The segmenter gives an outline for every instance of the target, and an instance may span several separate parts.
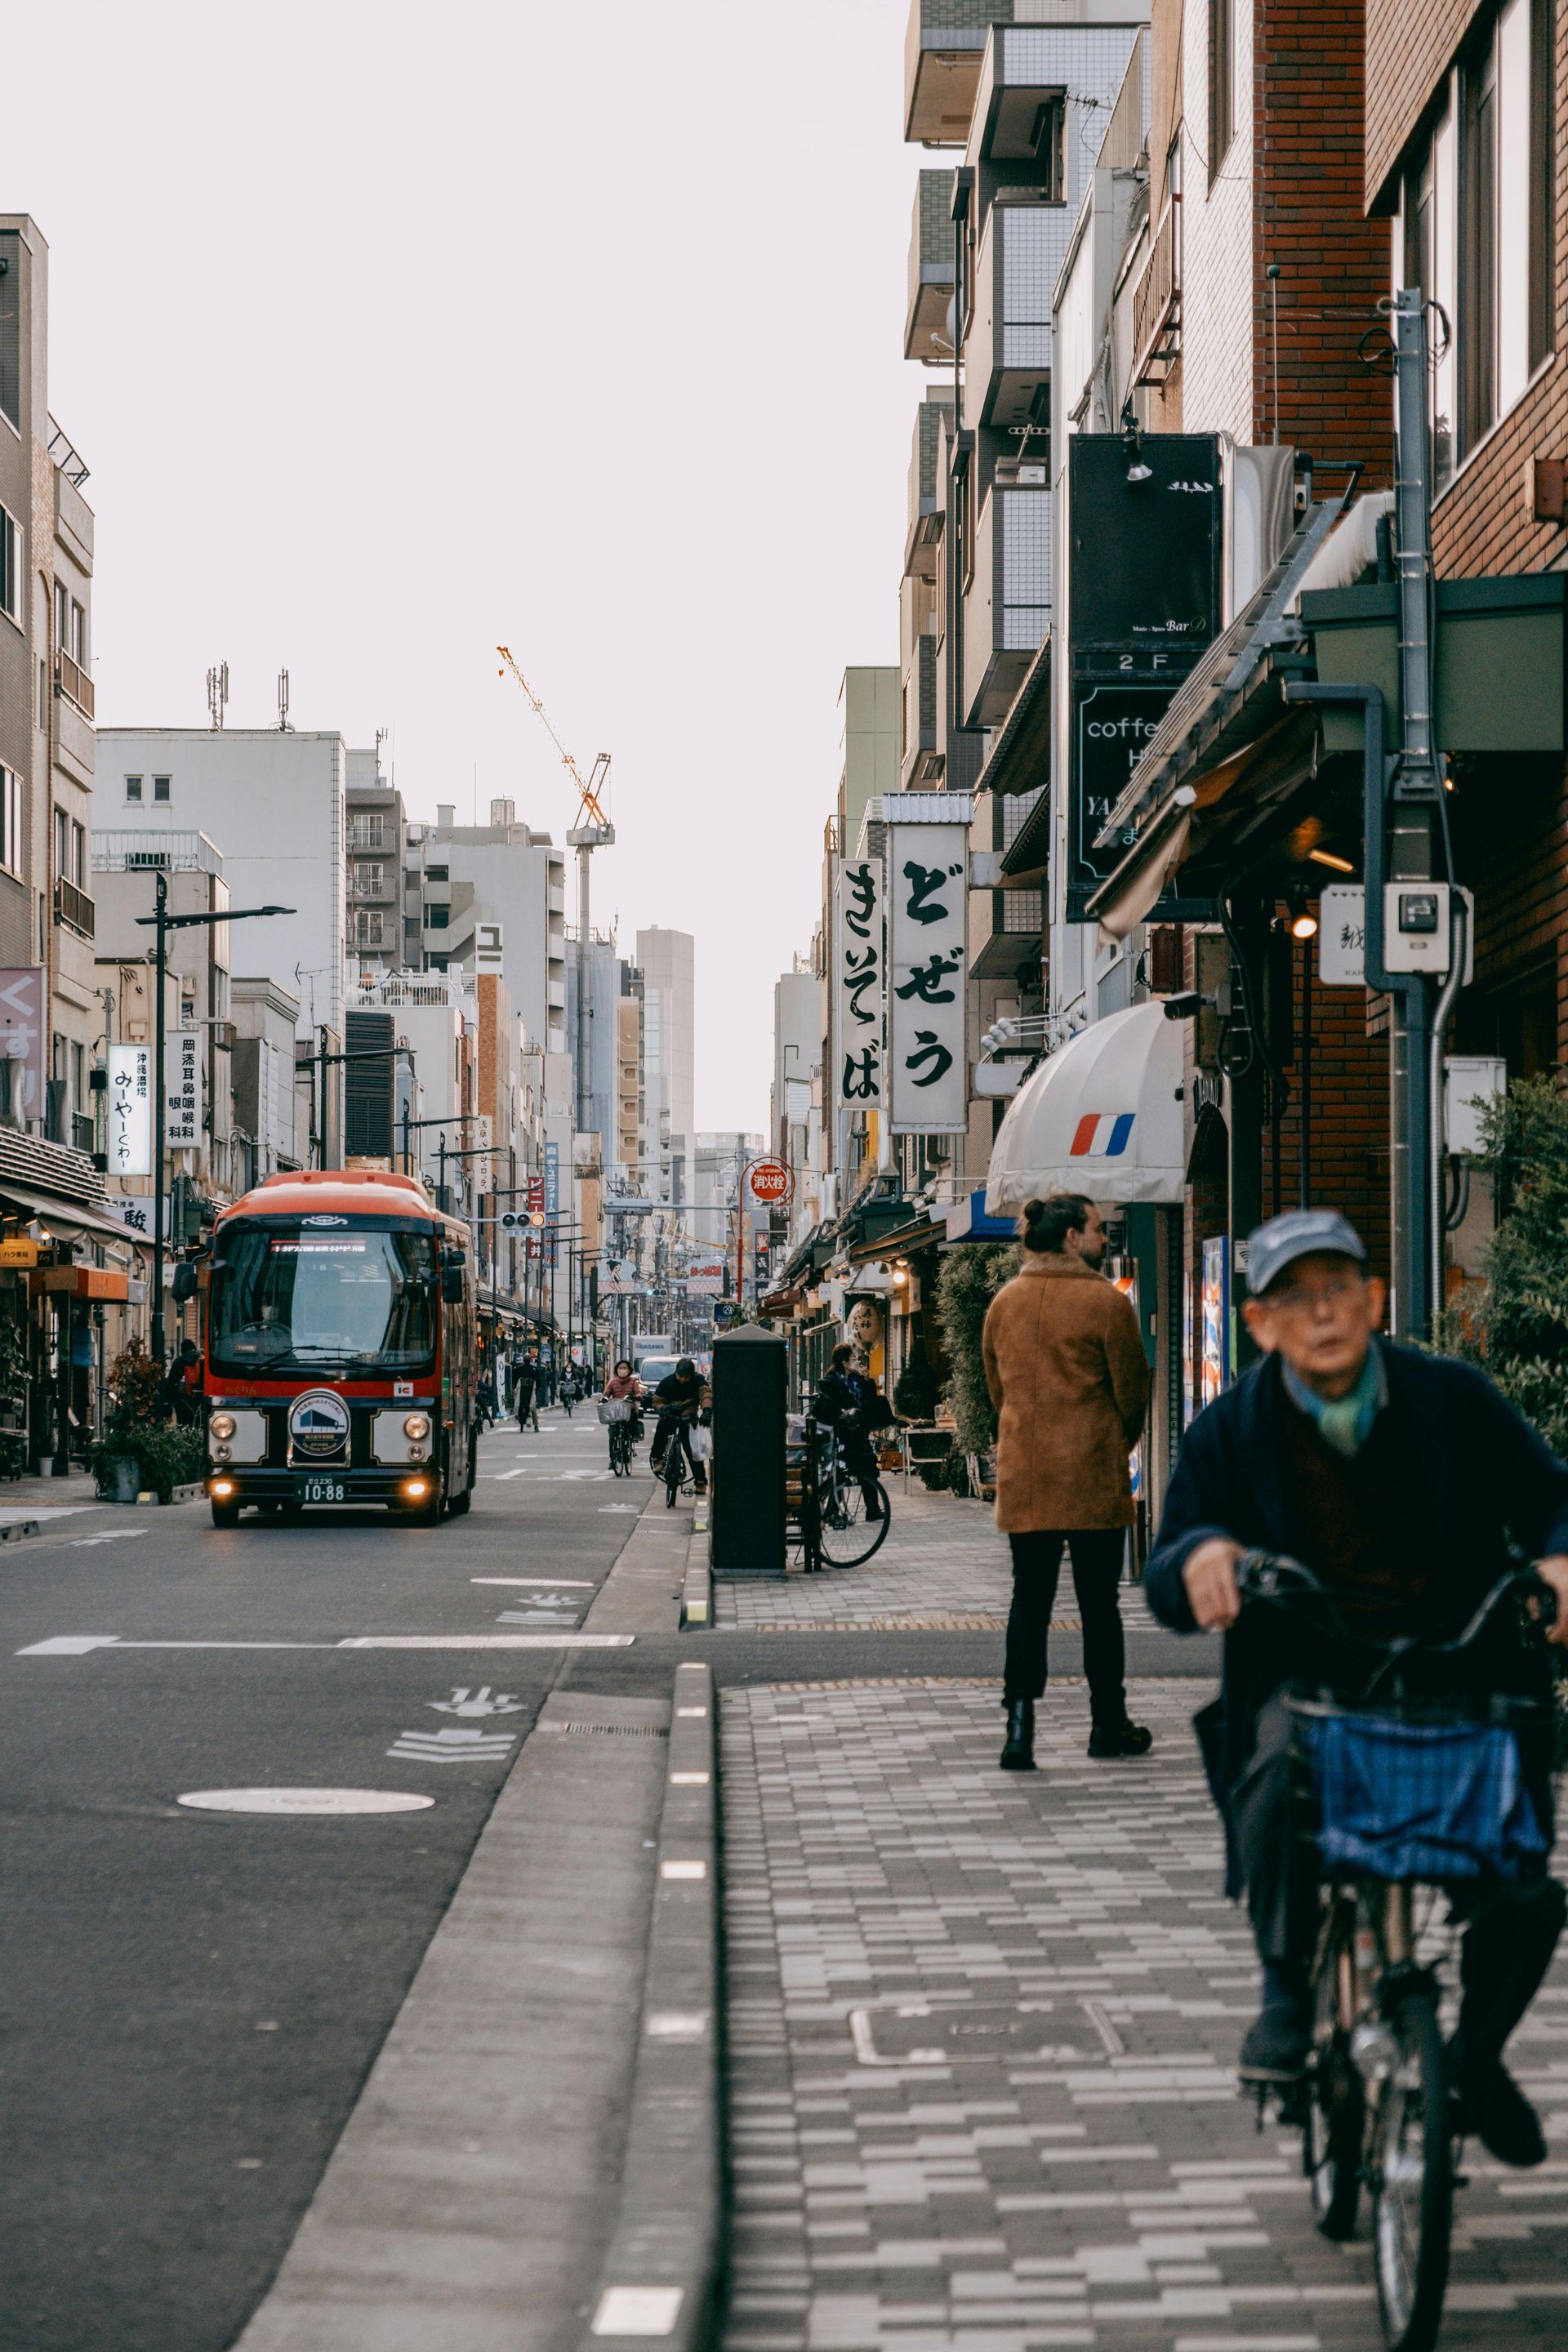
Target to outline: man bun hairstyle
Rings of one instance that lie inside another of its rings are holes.
[[[1062,1192],[1027,1202],[1019,1218],[1016,1230],[1026,1249],[1035,1254],[1058,1255],[1063,1252],[1068,1233],[1081,1233],[1086,1229],[1092,1203],[1085,1195]]]

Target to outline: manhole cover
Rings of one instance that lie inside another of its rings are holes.
[[[204,1790],[181,1794],[177,1802],[189,1808],[229,1812],[299,1816],[329,1816],[399,1812],[426,1809],[435,1803],[431,1797],[390,1790],[297,1787],[278,1787]]]

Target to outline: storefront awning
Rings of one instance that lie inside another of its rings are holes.
[[[1106,1204],[1182,1202],[1184,1177],[1183,1112],[1178,1092],[1184,1080],[1183,1030],[1166,1018],[1161,1003],[1129,1007],[1091,1025],[1043,1064],[1012,1101],[993,1147],[985,1196],[986,1214],[1000,1217],[1021,1209],[1028,1200],[1058,1192],[1078,1192]]]
[[[70,1241],[84,1234],[125,1245],[151,1249],[151,1237],[136,1234],[99,1209],[6,1181],[0,1184],[0,1213],[37,1218],[57,1239]]]

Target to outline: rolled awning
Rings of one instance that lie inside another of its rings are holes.
[[[39,1219],[55,1237],[69,1242],[83,1234],[132,1247],[152,1249],[152,1236],[140,1234],[104,1213],[101,1207],[88,1205],[5,1180],[0,1180],[0,1211]]]
[[[1104,1204],[1181,1203],[1184,1179],[1184,1125],[1179,1090],[1184,1081],[1183,1031],[1157,1002],[1129,1007],[1089,1026],[1043,1065],[1013,1098],[993,1147],[985,1194],[986,1214],[1000,1217],[1016,1212],[1030,1199],[1059,1192],[1078,1192]]]

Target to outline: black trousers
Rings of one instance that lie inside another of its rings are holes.
[[[1110,1730],[1126,1721],[1124,1639],[1118,1598],[1126,1530],[1119,1528],[1028,1532],[1009,1536],[1013,1562],[1013,1594],[1007,1631],[1004,1696],[1006,1703],[1043,1697],[1047,1679],[1048,1629],[1058,1587],[1063,1547],[1068,1547],[1082,1628],[1084,1659],[1093,1724]]]

